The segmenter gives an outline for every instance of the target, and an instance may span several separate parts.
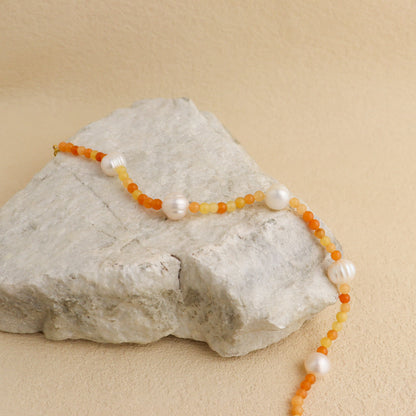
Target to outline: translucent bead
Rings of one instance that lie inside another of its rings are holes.
[[[294,197],[290,199],[289,204],[292,208],[297,208],[299,206],[300,202],[299,202],[298,198]]]
[[[327,348],[329,348],[330,347],[332,343],[331,339],[327,338],[329,337],[325,337],[321,339],[321,345]]]
[[[254,195],[250,194],[247,194],[244,198],[246,204],[250,204],[254,203],[255,200]]]
[[[349,303],[344,303],[346,304],[341,304],[340,309],[341,312],[349,312],[351,307]]]
[[[345,259],[341,259],[334,262],[328,267],[327,274],[329,278],[333,283],[337,285],[341,285],[345,283],[350,283],[353,279],[355,275],[356,271],[354,264],[349,260]]]
[[[216,213],[218,210],[218,204],[216,203],[210,203],[209,206],[209,211],[212,213]]]
[[[341,322],[335,321],[332,325],[332,329],[338,332],[342,330],[343,326]]]
[[[300,396],[296,395],[292,398],[291,403],[294,406],[302,406],[304,402],[303,398]]]
[[[265,197],[264,192],[259,190],[254,193],[254,197],[257,202],[259,202],[263,201]]]
[[[338,312],[336,316],[337,321],[341,323],[346,321],[347,319],[347,313],[345,312]]]
[[[137,200],[139,195],[140,195],[141,192],[139,190],[135,190],[132,194],[133,198],[136,200]]]
[[[331,242],[330,238],[328,236],[324,236],[324,237],[320,239],[320,241],[321,245],[325,247],[329,245]]]
[[[236,210],[236,205],[235,201],[228,201],[227,204],[227,211],[232,212]]]
[[[208,203],[201,203],[199,207],[200,212],[203,214],[208,214],[210,212],[209,205]]]
[[[98,151],[93,150],[90,155],[90,157],[92,160],[96,160],[96,156],[98,152]]]
[[[236,207],[240,209],[244,207],[245,206],[245,202],[244,198],[240,197],[238,197],[237,199],[236,197],[235,203]]]
[[[345,294],[349,293],[351,289],[349,285],[345,283],[339,286],[339,293],[344,294]]]
[[[198,212],[200,207],[199,203],[195,202],[191,202],[189,205],[189,209],[192,213],[196,213]]]
[[[307,210],[307,208],[305,204],[300,204],[297,209],[297,212],[299,216],[303,216],[303,215]]]
[[[335,250],[336,252],[336,247],[334,243],[330,242],[326,247],[326,250],[327,252],[332,254]]]
[[[217,213],[221,214],[226,212],[227,210],[227,205],[223,202],[219,202],[218,204],[218,208]]]

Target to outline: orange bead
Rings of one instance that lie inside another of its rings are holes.
[[[138,185],[132,182],[133,183],[130,183],[127,187],[127,189],[129,193],[133,193],[136,190],[138,190]]]
[[[315,231],[314,235],[319,239],[323,238],[325,235],[325,231],[321,228],[319,228]]]
[[[293,416],[300,416],[302,415],[304,411],[302,407],[300,406],[293,406],[291,411]]]
[[[139,195],[137,200],[140,205],[143,205],[145,200],[149,197],[145,194],[143,193]]]
[[[314,384],[316,381],[316,376],[313,374],[306,374],[305,379],[307,381],[311,384]]]
[[[295,395],[292,399],[291,402],[292,406],[302,406],[304,402],[303,398],[300,396]]]
[[[158,199],[154,199],[152,203],[152,208],[156,210],[160,210],[162,207],[162,200]]]
[[[337,331],[333,330],[329,330],[331,331],[328,331],[327,336],[329,339],[334,340],[336,339],[338,334]]]
[[[101,162],[102,158],[106,155],[104,153],[100,152],[98,152],[96,156],[96,160],[99,162]]]
[[[328,349],[326,347],[322,346],[321,346],[317,348],[317,352],[327,355],[328,353]]]
[[[304,400],[307,396],[307,391],[306,391],[303,389],[298,389],[296,393],[296,395],[302,397]]]
[[[255,200],[254,195],[250,194],[247,194],[244,198],[246,204],[250,204],[254,203]]]
[[[60,142],[58,146],[58,149],[63,152],[67,151],[66,150],[66,142]]]
[[[341,259],[341,252],[337,250],[333,251],[331,255],[332,259],[336,261]]]
[[[311,383],[305,380],[301,382],[300,386],[303,390],[308,391],[309,391],[311,387]]]
[[[221,214],[226,212],[227,210],[227,204],[223,202],[219,202],[218,204],[218,208],[217,213]]]
[[[148,198],[144,200],[143,205],[146,208],[151,208],[153,203],[153,199],[149,197]]]
[[[197,213],[199,211],[200,205],[199,203],[195,202],[191,202],[189,205],[189,210],[193,213]]]
[[[72,154],[77,156],[78,154],[78,146],[74,145],[73,145],[71,149],[71,152]]]
[[[92,150],[93,149],[88,148],[86,150],[85,148],[84,155],[86,158],[90,158]]]
[[[65,150],[67,152],[71,152],[71,150],[73,146],[73,144],[71,143],[66,143]]]
[[[342,304],[349,303],[350,301],[350,295],[348,294],[341,294],[340,293],[339,298]]]
[[[320,224],[318,220],[314,219],[310,221],[309,221],[308,225],[311,230],[317,230],[319,228]]]
[[[314,218],[314,214],[310,211],[306,211],[303,215],[303,217],[304,221],[308,223]]]
[[[83,146],[79,146],[78,149],[78,155],[82,156],[83,155],[85,151],[85,147]]]

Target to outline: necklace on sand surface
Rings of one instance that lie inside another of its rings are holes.
[[[303,404],[311,387],[316,381],[317,377],[325,375],[330,369],[330,361],[328,357],[328,350],[332,343],[337,337],[347,319],[347,314],[350,310],[350,285],[356,273],[354,264],[349,260],[342,258],[342,254],[331,241],[312,212],[282,184],[276,183],[272,185],[266,191],[258,190],[253,193],[225,202],[214,203],[189,201],[183,194],[171,193],[162,200],[158,198],[154,199],[139,190],[138,186],[128,175],[124,156],[117,152],[107,154],[66,142],[62,142],[53,146],[55,157],[58,152],[64,152],[100,162],[102,170],[107,176],[118,176],[124,186],[138,204],[147,209],[160,210],[171,220],[180,220],[188,214],[224,214],[242,209],[247,205],[258,203],[263,203],[269,208],[273,210],[291,209],[294,213],[303,219],[306,225],[333,260],[327,271],[328,278],[337,288],[339,296],[340,308],[332,327],[320,341],[320,346],[305,359],[304,363],[306,374],[294,396],[291,400],[291,416],[303,416]]]

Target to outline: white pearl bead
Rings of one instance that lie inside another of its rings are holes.
[[[186,197],[181,194],[177,193],[171,193],[164,198],[162,206],[162,210],[169,219],[176,220],[183,218],[186,215],[189,203]]]
[[[274,183],[276,184],[271,185],[269,189],[265,192],[265,202],[267,206],[271,209],[276,210],[280,210],[286,208],[289,202],[290,196],[289,190],[284,185],[279,183]]]
[[[125,158],[121,153],[117,152],[112,152],[103,157],[101,161],[101,167],[104,173],[109,176],[116,176],[118,172],[114,169],[119,166],[126,166],[126,162]]]
[[[353,279],[356,273],[356,269],[354,264],[349,260],[345,259],[341,259],[334,262],[328,267],[327,273],[329,278],[334,284],[339,285],[346,283],[350,283]]]
[[[307,357],[304,363],[307,373],[311,373],[317,376],[324,375],[329,372],[330,368],[330,361],[328,357],[324,354],[318,352],[314,352]]]

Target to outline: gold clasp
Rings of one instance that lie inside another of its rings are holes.
[[[54,152],[54,156],[56,156],[59,151],[60,153],[60,151],[57,145],[53,145]]]

